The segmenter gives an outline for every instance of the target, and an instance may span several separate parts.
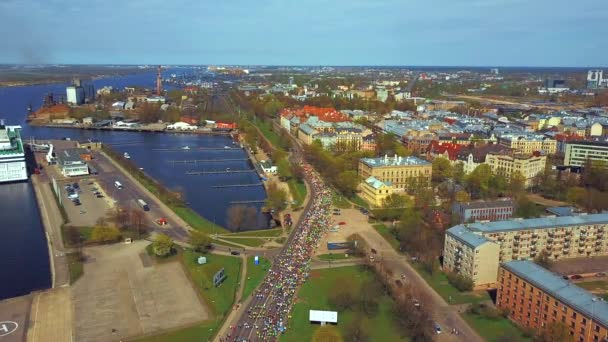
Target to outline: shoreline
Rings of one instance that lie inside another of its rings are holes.
[[[130,132],[155,133],[180,134],[201,135],[216,135],[231,136],[237,134],[237,131],[223,131],[201,130],[168,130],[164,128],[142,126],[129,128],[129,127],[121,128],[123,127],[100,127],[76,125],[64,124],[38,123],[30,120],[29,125],[32,127],[59,128],[57,129],[75,129],[89,131],[107,131]]]

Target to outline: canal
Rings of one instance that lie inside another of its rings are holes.
[[[148,174],[172,190],[180,191],[191,208],[202,216],[218,224],[226,226],[226,213],[229,207],[241,201],[256,202],[245,204],[260,210],[266,195],[256,172],[225,172],[235,170],[250,170],[252,166],[243,150],[234,145],[229,137],[223,136],[103,131],[88,131],[73,129],[58,129],[29,126],[25,120],[29,104],[38,109],[46,93],[64,94],[66,84],[45,85],[0,88],[0,118],[5,118],[8,125],[22,125],[22,139],[57,139],[66,137],[76,140],[95,139],[111,145],[118,151],[129,153],[132,160]],[[34,290],[47,288],[51,286],[47,246],[34,194],[30,182],[11,184],[0,184],[0,216],[3,220],[0,230],[3,237],[0,241],[0,299],[26,294]],[[127,76],[98,79],[93,82],[96,89],[105,86],[120,88],[131,85],[154,87],[155,72],[146,72]],[[268,222],[266,215],[259,214],[256,222],[252,222],[250,228],[267,228]],[[165,74],[183,70],[169,69]],[[200,174],[200,172],[219,171],[211,174]],[[246,184],[250,186],[236,186]]]

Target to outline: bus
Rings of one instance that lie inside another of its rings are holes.
[[[144,201],[142,199],[138,199],[137,202],[138,206],[144,210],[144,211],[148,211],[150,210],[148,204]]]
[[[114,181],[116,182],[114,184],[116,188],[120,190],[123,189],[123,185],[118,181]]]

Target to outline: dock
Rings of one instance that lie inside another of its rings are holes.
[[[250,173],[255,172],[257,171],[252,169],[249,169],[245,170],[227,170],[207,171],[188,171],[184,173],[187,175],[200,175],[215,174],[219,174],[240,173]]]
[[[219,185],[215,185],[211,187],[213,188],[220,188],[239,187],[248,187],[261,186],[264,184],[260,182],[256,183],[244,184],[237,184]]]
[[[239,150],[242,148],[238,147],[200,147],[196,148],[164,148],[150,149],[153,151],[163,151],[167,152],[178,151],[186,152],[193,151],[197,151],[218,150]]]
[[[204,159],[184,160],[174,160],[168,162],[175,164],[178,163],[191,163],[196,164],[200,162],[220,162],[241,161],[246,161],[249,159],[245,158],[232,158],[228,159]]]
[[[251,204],[262,203],[266,203],[266,201],[264,200],[243,200],[241,201],[231,201],[228,203],[233,204]]]

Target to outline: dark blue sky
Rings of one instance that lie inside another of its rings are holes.
[[[362,65],[561,66],[608,66],[608,0],[286,0],[107,0],[103,1],[23,0],[0,0],[0,33],[2,37],[0,63],[210,64]]]

